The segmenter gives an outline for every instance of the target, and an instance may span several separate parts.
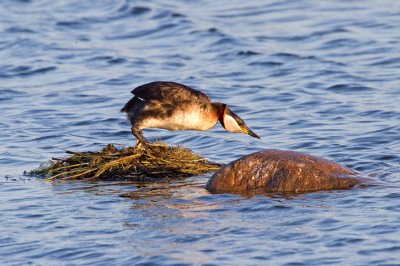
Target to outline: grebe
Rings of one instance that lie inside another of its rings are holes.
[[[120,112],[127,112],[127,117],[132,126],[132,133],[136,138],[139,143],[149,143],[142,133],[142,129],[151,128],[158,128],[170,130],[208,130],[214,127],[219,120],[225,130],[234,133],[244,133],[256,138],[261,138],[251,130],[250,130],[242,119],[230,110],[226,104],[212,101],[206,94],[179,83],[163,81],[155,81],[137,87],[130,92],[135,95],[124,106]]]

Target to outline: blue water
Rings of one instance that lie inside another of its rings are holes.
[[[390,0],[372,1],[238,1],[166,1],[90,0],[84,1],[4,0],[0,5],[0,265],[129,265],[137,264],[278,265],[400,265],[400,39],[400,2]],[[226,163],[252,152],[268,148],[289,149],[329,158],[388,185],[381,187],[314,193],[296,196],[264,195],[249,197],[228,194],[211,195],[203,188],[209,176],[194,177],[184,180],[155,183],[125,182],[51,182],[23,176],[23,171],[32,169],[52,157],[64,156],[64,149],[79,151],[96,150],[109,143],[133,145],[129,124],[119,110],[131,96],[129,91],[136,86],[153,80],[174,80],[200,89],[217,101],[228,103],[263,140],[258,140],[245,135],[225,133],[220,125],[208,132],[148,130],[144,134],[151,140],[162,140],[170,144],[181,144],[215,161]]]

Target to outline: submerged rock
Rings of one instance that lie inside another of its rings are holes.
[[[206,188],[212,193],[235,192],[245,191],[259,189],[268,192],[308,192],[322,190],[348,189],[353,187],[368,180],[362,177],[356,172],[337,163],[318,157],[291,151],[273,150],[266,150],[248,155],[230,163],[224,166],[209,179]]]

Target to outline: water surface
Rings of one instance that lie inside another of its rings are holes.
[[[90,1],[8,0],[0,3],[0,213],[0,261],[2,265],[82,265],[182,264],[311,265],[400,265],[398,254],[400,250],[400,106],[400,1],[272,1],[139,1],[117,0]],[[258,140],[245,135],[225,133],[220,125],[208,132],[148,130],[144,133],[151,140],[160,139],[171,144],[181,144],[215,161],[226,163],[249,153],[268,148],[289,149],[325,157],[357,170],[372,178],[387,183],[386,187],[312,193],[295,196],[273,195],[242,196],[229,194],[211,195],[203,188],[209,176],[194,177],[184,180],[155,183],[125,182],[47,182],[41,179],[24,177],[22,173],[53,157],[64,156],[64,149],[81,151],[96,150],[109,143],[132,145],[134,141],[125,117],[118,111],[130,97],[130,89],[153,80],[173,80],[201,89],[217,101],[228,103],[262,139]]]

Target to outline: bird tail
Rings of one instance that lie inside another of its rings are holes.
[[[132,108],[134,105],[134,100],[135,102],[134,98],[136,97],[134,97],[130,99],[120,111],[121,112],[128,112],[130,108]]]
[[[128,110],[127,105],[127,104],[119,111],[122,112],[127,112],[127,108]]]

